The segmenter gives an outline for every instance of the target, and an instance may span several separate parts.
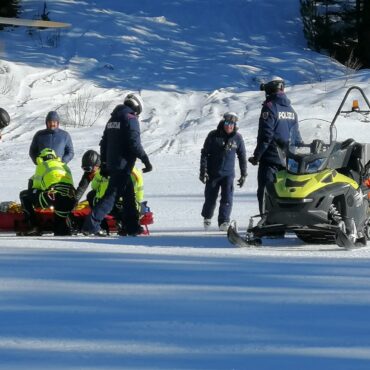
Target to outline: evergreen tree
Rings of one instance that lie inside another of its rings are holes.
[[[358,10],[360,14],[358,24],[358,52],[359,58],[365,68],[370,68],[370,0],[361,0],[363,1],[358,0]]]
[[[17,17],[18,14],[20,10],[20,0],[1,0],[0,5],[0,17]],[[0,30],[4,28],[3,27],[0,23]]]
[[[18,15],[20,8],[20,0],[1,0],[0,7],[0,16],[3,17],[15,17]]]
[[[365,67],[370,67],[370,0],[300,0],[301,4],[301,12],[304,28],[303,30],[309,47],[320,52],[324,51],[342,63],[345,64],[353,58]]]

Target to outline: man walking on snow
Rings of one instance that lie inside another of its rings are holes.
[[[247,170],[246,151],[243,138],[237,131],[237,126],[238,116],[233,112],[228,112],[223,115],[223,119],[219,123],[216,130],[211,131],[208,135],[201,150],[200,169],[200,181],[205,184],[205,200],[201,214],[204,219],[204,227],[206,231],[210,227],[220,189],[221,189],[221,197],[218,216],[218,226],[221,231],[226,231],[229,226],[233,201],[235,170],[235,157],[238,156],[240,171],[240,177],[238,181],[238,186],[242,187],[247,176]]]

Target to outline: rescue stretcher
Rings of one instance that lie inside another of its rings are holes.
[[[15,202],[0,202],[0,232],[15,232],[24,231],[27,227],[24,221],[24,214],[20,204]],[[80,232],[83,223],[85,218],[90,212],[90,208],[87,201],[79,203],[71,213],[70,217],[73,228],[76,233]],[[38,224],[43,233],[51,233],[53,229],[53,208],[44,209],[38,208],[35,210]],[[144,229],[143,235],[149,235],[150,233],[148,226],[154,223],[154,219],[153,214],[146,205],[141,212],[140,220],[140,224]],[[107,215],[105,218],[110,234],[118,232],[115,218],[111,215]]]

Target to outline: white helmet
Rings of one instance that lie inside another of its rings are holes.
[[[225,121],[232,122],[236,124],[236,123],[238,120],[239,119],[237,114],[234,112],[226,112],[225,114],[224,112],[223,118]]]
[[[260,89],[261,91],[265,91],[267,95],[271,94],[276,93],[280,90],[283,90],[285,86],[285,82],[284,79],[278,76],[273,76],[267,83],[263,83],[260,85]]]
[[[128,106],[129,107],[138,115],[140,115],[142,112],[144,108],[144,104],[142,99],[140,96],[140,95],[131,92],[129,93],[128,93],[124,99],[124,105]]]

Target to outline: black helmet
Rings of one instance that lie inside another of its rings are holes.
[[[141,99],[140,95],[134,93],[130,93],[128,94],[127,94],[124,100],[124,105],[128,106],[129,107],[138,115],[140,115],[140,113],[142,113],[144,105],[142,98]]]
[[[273,94],[278,92],[279,90],[283,90],[285,86],[285,82],[281,77],[275,76],[269,82],[265,83],[261,83],[260,88],[261,91],[265,91],[267,96],[268,95]]]
[[[0,108],[0,129],[2,129],[6,127],[10,122],[10,117],[6,110],[2,108]]]
[[[95,166],[100,166],[101,163],[100,156],[96,151],[92,150],[88,150],[83,154],[82,161],[82,166],[81,164],[82,169],[86,172],[91,172]]]
[[[56,153],[53,149],[49,148],[44,148],[40,153],[38,156],[40,158],[44,161],[46,161],[52,159],[56,159],[57,157]]]

